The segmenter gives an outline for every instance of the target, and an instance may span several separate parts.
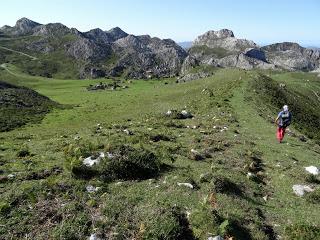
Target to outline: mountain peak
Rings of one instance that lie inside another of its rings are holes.
[[[21,29],[27,29],[25,28],[31,29],[37,26],[42,25],[38,23],[27,18],[23,17],[24,18],[19,19],[16,23],[15,27]]]
[[[115,42],[117,40],[128,36],[128,34],[121,29],[122,28],[116,27],[114,28],[113,28],[106,32],[114,39]]]
[[[207,32],[202,35],[198,36],[194,42],[193,41],[193,46],[205,45],[209,47],[210,48],[221,48],[225,49],[229,51],[242,51],[246,49],[247,48],[254,48],[258,46],[252,41],[251,41],[244,39],[239,39],[235,38],[233,31],[232,31],[228,29],[222,29],[218,31],[214,31],[212,30]]]

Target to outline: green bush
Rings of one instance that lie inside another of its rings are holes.
[[[177,240],[185,240],[194,239],[193,233],[189,227],[189,223],[184,212],[179,207],[175,206],[170,208],[164,208],[158,209],[158,211],[147,225],[146,231],[144,235],[143,234],[143,239],[156,239]]]
[[[29,150],[27,148],[23,148],[19,150],[16,155],[21,158],[26,157],[31,155]]]
[[[100,168],[101,174],[103,178],[107,180],[111,180],[120,179],[125,180],[146,179],[157,176],[160,172],[160,162],[157,157],[154,153],[146,149],[142,148],[134,148],[130,146],[126,145],[121,145],[112,150],[113,158],[103,161]]]
[[[82,142],[84,143],[72,144],[65,148],[65,154],[67,167],[71,172],[74,177],[88,179],[96,176],[101,178],[106,181],[110,181],[118,179],[123,180],[138,180],[156,177],[160,172],[161,163],[156,155],[152,152],[142,147],[138,148],[127,145],[108,146],[108,150],[112,157],[101,158],[99,164],[95,164],[92,166],[85,166],[82,162],[84,158],[91,156],[98,155],[97,146],[89,142]]]

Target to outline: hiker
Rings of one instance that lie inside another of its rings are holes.
[[[291,123],[292,118],[292,114],[289,112],[287,104],[283,106],[283,111],[279,112],[279,113],[276,119],[275,120],[276,125],[278,126],[277,131],[277,138],[279,142],[280,143],[281,143],[284,137],[286,129]]]

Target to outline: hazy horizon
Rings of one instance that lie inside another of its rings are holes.
[[[294,1],[284,0],[280,2],[274,0],[268,1],[248,1],[234,2],[229,0],[222,2],[217,1],[201,0],[196,2],[191,0],[184,1],[180,0],[171,1],[167,0],[161,1],[155,1],[139,0],[135,1],[125,0],[116,1],[112,0],[106,1],[101,0],[69,2],[58,0],[45,1],[35,0],[24,2],[16,0],[2,3],[2,8],[6,10],[0,15],[0,26],[7,25],[13,26],[18,19],[25,17],[43,24],[59,22],[67,26],[76,28],[80,31],[84,32],[94,28],[99,28],[106,30],[117,26],[129,33],[136,35],[148,34],[154,37],[170,38],[178,42],[185,42],[192,41],[198,36],[209,30],[219,30],[225,28],[232,30],[237,38],[244,38],[252,40],[261,45],[285,41],[296,42],[304,46],[320,46],[320,33],[319,29],[320,19],[317,15],[320,8],[320,2],[315,0],[303,1],[298,0]]]

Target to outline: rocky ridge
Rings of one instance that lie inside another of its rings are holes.
[[[232,67],[250,70],[255,68],[266,69],[282,69],[292,71],[314,71],[320,68],[320,50],[304,48],[296,43],[283,42],[261,47],[250,40],[236,38],[232,30],[224,29],[217,31],[209,31],[197,37],[194,41],[191,48],[187,51],[170,39],[161,39],[147,35],[136,36],[125,32],[118,27],[105,31],[98,28],[85,32],[81,32],[74,28],[70,28],[60,23],[41,24],[23,17],[12,27],[6,25],[0,28],[0,37],[4,35],[16,39],[21,36],[32,37],[28,42],[21,42],[21,47],[36,53],[41,60],[41,54],[49,55],[53,53],[62,52],[64,57],[73,59],[76,63],[80,78],[94,78],[108,76],[121,76],[131,78],[144,78],[186,76],[195,67],[203,65],[215,67]],[[208,74],[197,74],[202,77]]]
[[[108,31],[104,31],[100,29],[94,29],[83,33],[74,28],[71,29],[60,23],[39,24],[26,18],[19,19],[14,27],[5,26],[0,29],[1,33],[12,38],[24,36],[30,36],[35,37],[28,44],[22,43],[27,50],[42,54],[47,54],[62,51],[65,57],[70,57],[78,63],[80,78],[88,77],[121,76],[133,78],[172,77],[179,74],[183,61],[187,55],[186,51],[172,40],[166,39],[153,38],[148,35],[138,36],[131,35],[125,32],[118,27],[112,29]]]

